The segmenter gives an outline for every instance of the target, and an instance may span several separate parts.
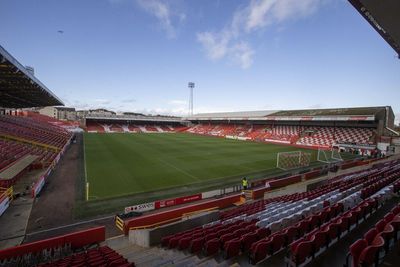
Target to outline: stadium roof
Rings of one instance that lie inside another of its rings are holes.
[[[196,114],[188,118],[188,120],[371,120],[375,120],[375,115],[387,108],[385,107],[358,107],[356,108],[346,108],[324,109],[309,109],[301,110],[261,111],[230,112],[218,113],[206,113]]]
[[[88,114],[85,116],[86,120],[95,120],[116,121],[122,120],[127,121],[153,121],[162,122],[160,121],[167,122],[181,122],[183,118],[171,116],[164,116],[158,115],[154,116],[148,115],[150,116],[144,115],[140,115],[118,114],[119,115],[112,114]]]
[[[277,112],[276,110],[266,110],[262,111],[251,111],[231,112],[209,113],[203,113],[195,114],[189,118],[192,118],[190,119],[203,118],[216,118],[214,117],[223,118],[227,118],[236,117],[240,118],[245,117],[264,117]]]
[[[384,107],[357,107],[355,108],[344,108],[328,109],[324,109],[292,110],[280,111],[270,115],[275,116],[355,116],[374,115],[386,108]]]
[[[400,18],[399,14],[400,10],[400,0],[387,0],[383,1],[373,0],[348,0],[357,10],[371,25],[386,41],[397,53],[400,58]]]
[[[33,75],[30,72],[2,47],[0,45],[0,107],[7,108],[22,108],[64,105],[62,101],[55,95]]]

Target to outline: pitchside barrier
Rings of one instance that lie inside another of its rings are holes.
[[[161,211],[157,213],[142,215],[142,216],[130,219],[124,221],[124,225],[123,229],[126,236],[129,232],[129,229],[133,228],[149,226],[157,224],[160,225],[160,222],[164,222],[166,223],[176,221],[181,219],[186,214],[193,212],[212,208],[216,208],[220,209],[228,207],[239,201],[241,194],[240,193],[228,196],[217,199],[210,200],[199,203],[181,207],[176,208],[171,210]]]
[[[241,191],[241,186],[234,186],[225,188],[213,190],[197,194],[175,198],[174,199],[162,200],[140,204],[129,206],[124,208],[124,212],[125,214],[133,212],[144,212],[178,205],[185,204],[218,196],[222,196],[227,194]]]
[[[77,249],[86,246],[99,243],[105,241],[105,226],[102,226],[93,228],[59,236],[39,241],[28,243],[13,247],[2,250],[0,250],[0,261],[5,262],[13,260],[17,260],[27,256],[40,256],[41,253],[48,254],[50,252],[65,246],[66,245],[72,249]]]
[[[117,227],[127,235],[130,229],[144,228],[156,225],[160,225],[180,220],[186,214],[197,211],[216,207],[220,209],[230,206],[240,201],[241,193],[233,194],[217,199],[206,201],[202,203],[192,204],[188,206],[179,207],[174,209],[127,219],[122,217],[116,216],[115,222]],[[316,178],[327,173],[327,168],[319,167],[311,170],[305,173],[295,175],[287,177],[281,176],[258,180],[251,183],[252,187],[252,199],[258,199],[263,197],[265,192],[274,189],[282,187],[299,182]],[[221,196],[221,192],[228,193],[231,191],[236,192],[242,188],[238,186],[229,190],[219,189],[210,191],[199,194],[167,200],[158,201],[131,206],[125,208],[125,213],[134,212],[141,212],[158,209],[165,207],[170,207],[175,205],[193,202],[216,196]],[[341,169],[346,169],[351,167],[365,165],[377,160],[364,160],[366,161],[353,160],[349,161],[340,163]]]
[[[35,183],[32,187],[31,192],[31,196],[32,198],[36,198],[39,194],[43,188],[45,184],[46,180],[50,175],[55,168],[61,157],[65,152],[70,144],[73,137],[73,135],[68,141],[63,148],[58,154],[55,159],[51,163],[47,169],[44,175],[41,176]]]

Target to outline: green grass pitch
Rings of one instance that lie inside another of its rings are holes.
[[[305,150],[294,147],[210,137],[182,133],[168,134],[126,134],[122,133],[102,134],[86,133],[84,136],[87,179],[90,185],[89,195],[92,200],[158,190],[200,182],[204,182],[208,180],[229,178],[235,176],[265,171],[275,168],[277,152]],[[316,151],[310,150],[313,154],[312,159],[315,160]]]

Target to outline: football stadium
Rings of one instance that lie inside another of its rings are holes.
[[[330,103],[334,91],[318,90],[333,108],[323,106],[292,108],[292,96],[287,93],[281,106],[247,111],[216,111],[199,108],[199,112],[194,112],[194,82],[188,82],[189,96],[188,106],[177,112],[127,110],[114,112],[106,105],[119,101],[117,96],[111,101],[104,101],[101,89],[88,89],[89,99],[71,102],[69,91],[50,89],[50,84],[72,83],[69,74],[55,75],[55,63],[44,59],[43,65],[51,64],[49,85],[39,80],[33,67],[22,65],[19,54],[9,52],[18,49],[9,43],[12,49],[0,47],[0,267],[11,266],[234,266],[396,266],[400,249],[400,139],[395,93],[382,99],[393,105],[372,101],[380,92],[363,91],[357,97],[364,106],[346,105],[349,96],[343,94],[343,103]],[[373,30],[373,37],[400,56],[399,4],[395,1],[348,0],[344,6],[354,19]],[[231,28],[225,27],[223,43],[233,42],[240,32],[237,25],[246,13],[256,16],[274,13],[280,23],[286,15],[277,11],[297,10],[303,19],[316,11],[309,13],[290,1],[255,0],[236,7]],[[135,1],[138,8],[160,20],[170,42],[175,42],[178,32],[171,26],[175,23],[187,23],[186,15],[176,15],[181,7],[173,1]],[[110,76],[126,71],[114,66],[107,54],[103,56],[112,64],[103,68]],[[210,93],[204,97],[224,107],[230,96],[219,99]],[[248,47],[242,43],[224,51],[236,55]],[[127,3],[123,0],[107,2],[115,9]],[[116,63],[125,61],[115,49],[112,54]],[[256,27],[273,27],[272,17]],[[144,67],[156,68],[157,63],[143,60]],[[223,1],[213,8],[229,9],[228,3]],[[213,33],[208,32],[207,44],[215,44]],[[75,97],[85,99],[86,91],[74,92]],[[25,58],[30,59],[30,50],[24,43]],[[255,100],[259,97],[249,88],[246,92]],[[145,94],[157,99],[156,94],[144,89]],[[54,45],[59,41],[47,44],[41,40],[39,46]],[[106,94],[115,95],[118,91],[107,90]],[[77,78],[83,85],[86,75]],[[64,29],[56,33],[64,38]],[[205,35],[197,34],[200,43]],[[137,101],[120,100],[120,104]],[[288,75],[287,79],[297,80],[295,76]],[[144,87],[141,79],[136,87]],[[385,79],[381,87],[390,84]],[[150,77],[149,84],[158,80]],[[182,105],[176,99],[172,104]],[[199,92],[199,100],[205,93]],[[209,80],[218,79],[212,75]],[[95,106],[96,102],[105,106]]]

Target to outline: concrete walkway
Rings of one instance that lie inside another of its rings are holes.
[[[34,181],[36,181],[46,170],[34,170],[21,177],[13,187],[14,195],[18,197],[11,202],[10,206],[0,218],[0,249],[11,247],[21,244],[24,240],[28,222],[34,201],[31,197],[30,187]]]

